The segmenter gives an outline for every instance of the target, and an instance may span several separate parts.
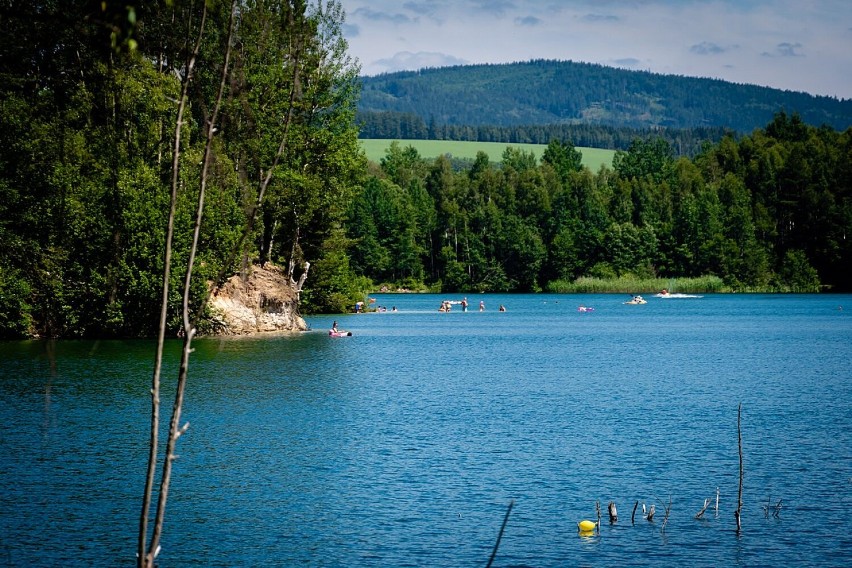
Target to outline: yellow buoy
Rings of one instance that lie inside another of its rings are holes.
[[[589,532],[593,531],[596,527],[596,523],[592,521],[588,520],[583,520],[578,523],[578,531],[582,533]]]

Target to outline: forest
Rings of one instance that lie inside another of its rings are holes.
[[[811,292],[852,289],[848,268],[852,252],[848,237],[852,224],[852,131],[808,126],[797,116],[779,112],[767,126],[737,140],[729,135],[716,144],[707,144],[695,158],[677,157],[665,139],[635,140],[626,151],[617,151],[612,167],[593,172],[581,166],[581,154],[570,141],[551,140],[540,161],[531,154],[508,147],[498,163],[481,153],[467,171],[455,172],[447,156],[424,162],[413,148],[394,143],[353,202],[347,226],[349,236],[358,243],[351,252],[352,268],[376,282],[401,283],[410,288],[423,280],[444,291],[536,291],[560,289],[560,283],[581,278],[661,278],[717,276],[729,291]]]
[[[575,140],[552,133],[542,159],[511,147],[499,158],[482,154],[461,172],[446,157],[427,161],[402,144],[393,145],[379,164],[368,162],[359,147],[356,115],[363,81],[340,30],[345,17],[338,2],[190,2],[163,0],[134,4],[80,0],[63,3],[4,2],[0,20],[6,32],[0,43],[0,337],[151,337],[157,330],[168,236],[173,233],[173,268],[167,306],[169,334],[181,330],[181,286],[191,258],[195,258],[190,300],[201,315],[197,328],[205,332],[204,300],[211,286],[266,261],[287,268],[293,278],[307,277],[299,302],[303,313],[340,313],[382,285],[445,291],[549,291],[578,278],[714,276],[730,291],[850,291],[850,230],[852,226],[852,129],[810,125],[801,115],[778,108],[764,125],[748,134],[713,137],[682,153],[667,137],[638,136],[618,152],[612,168],[583,169]],[[198,254],[190,252],[197,231]],[[201,195],[204,216],[195,213]]]
[[[652,129],[724,128],[742,134],[764,127],[778,111],[799,115],[805,123],[816,126],[825,124],[840,131],[852,124],[852,100],[729,82],[716,79],[680,76],[622,69],[571,61],[534,60],[519,63],[467,65],[391,73],[361,78],[362,93],[357,107],[360,114],[389,111],[417,116],[428,125],[481,126],[569,125],[576,124]],[[595,145],[574,141],[576,145],[591,146]]]
[[[93,1],[39,2],[12,0],[0,4],[0,193],[0,337],[149,337],[155,335],[160,317],[167,240],[173,240],[169,275],[168,330],[172,337],[181,329],[182,290],[196,226],[199,233],[191,283],[192,313],[202,310],[209,287],[260,262],[273,261],[299,279],[310,261],[310,289],[303,294],[304,305],[324,309],[335,295],[355,296],[363,287],[346,264],[347,242],[342,221],[365,167],[354,122],[359,67],[348,54],[341,30],[344,15],[339,2],[267,2],[155,0],[144,2]],[[195,213],[203,187],[203,216]],[[197,326],[203,333],[206,319],[202,313]],[[172,200],[176,221],[168,223]]]

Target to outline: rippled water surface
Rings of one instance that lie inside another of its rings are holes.
[[[161,566],[485,566],[510,502],[514,503],[493,566],[734,565],[852,565],[852,296],[712,295],[696,299],[648,299],[646,306],[623,305],[626,296],[476,296],[468,312],[437,313],[442,297],[431,295],[378,295],[375,300],[389,311],[336,318],[353,337],[328,338],[331,317],[307,318],[316,331],[284,337],[196,341],[183,417],[191,426],[180,442],[162,541]],[[133,566],[147,450],[153,342],[0,342],[0,566]],[[734,518],[738,485],[737,407],[741,402],[744,466],[742,533],[737,536]],[[170,342],[164,375],[164,415],[170,411],[179,342]],[[599,535],[577,536],[577,521],[595,518],[598,501],[604,515]],[[618,506],[618,523],[609,524],[605,508],[611,500]],[[657,507],[653,523],[642,518],[642,505]],[[765,514],[764,505],[781,501],[780,515]],[[707,497],[713,500],[702,520],[693,519]],[[579,314],[580,303],[596,310]]]

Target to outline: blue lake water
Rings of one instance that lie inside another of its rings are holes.
[[[307,318],[314,331],[293,336],[195,340],[183,418],[191,424],[179,443],[159,561],[160,566],[485,566],[510,502],[514,503],[493,566],[790,565],[849,566],[852,562],[852,295],[709,295],[699,299],[648,299],[647,305],[624,305],[624,295],[471,295],[469,312],[438,313],[441,295],[376,295],[376,303],[398,312]],[[153,343],[148,341],[0,342],[0,566],[133,566],[147,452]],[[170,342],[163,377],[163,415],[167,424],[180,342]],[[744,480],[741,534],[734,531],[738,484],[737,408],[741,403]],[[596,518],[596,501],[604,513],[599,535],[578,536],[577,521]],[[333,318],[354,336],[331,339],[326,332]],[[611,500],[618,506],[618,523],[609,524],[605,508]],[[642,518],[642,504],[657,507],[653,523]],[[764,505],[781,500],[780,515],[765,514]],[[713,501],[701,520],[693,519],[707,497]],[[671,502],[670,515],[663,531],[664,510]],[[579,314],[579,304],[596,308]]]

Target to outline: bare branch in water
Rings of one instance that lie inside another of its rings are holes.
[[[782,501],[780,498],[775,505],[772,505],[771,500],[771,494],[767,501],[767,504],[763,506],[765,517],[768,518],[770,510],[775,518],[779,518],[782,505]]]
[[[672,505],[672,500],[671,496],[670,496],[668,505],[666,506],[665,507],[664,519],[661,528],[661,532],[665,532],[666,526],[669,518]]]
[[[706,498],[704,502],[704,504],[700,511],[696,514],[694,518],[697,519],[701,519],[703,516],[706,510],[711,502],[711,498]]]

